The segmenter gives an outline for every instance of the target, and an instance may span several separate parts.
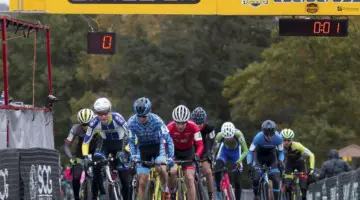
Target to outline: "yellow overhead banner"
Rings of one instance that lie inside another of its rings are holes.
[[[277,16],[288,15],[298,15],[302,16],[307,15],[343,15],[360,15],[360,0],[303,0],[225,0],[218,0],[217,14],[222,15],[273,15]]]
[[[64,14],[183,14],[206,15],[216,15],[216,0],[14,0],[10,0],[10,11],[20,10],[17,7],[18,1],[22,2],[25,6],[22,6],[23,10],[37,10],[34,5],[28,5],[38,1],[42,1],[45,8],[45,13]],[[44,7],[39,6],[39,10]],[[12,4],[16,4],[17,6],[13,6]]]
[[[41,12],[59,14],[166,14],[189,15],[274,15],[278,16],[285,15],[330,15],[332,16],[339,15],[343,16],[348,15],[360,15],[360,0],[10,0],[10,11]]]

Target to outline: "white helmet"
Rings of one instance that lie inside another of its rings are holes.
[[[182,123],[187,122],[190,118],[190,114],[191,114],[189,109],[185,106],[184,105],[180,105],[178,106],[174,109],[172,113],[172,117],[175,122],[179,122]]]
[[[225,139],[226,137],[226,139],[234,137],[234,135],[236,131],[234,124],[230,122],[226,122],[222,125],[221,130],[221,132]]]
[[[94,106],[95,112],[110,112],[111,110],[111,105],[110,101],[106,98],[100,98],[95,101]]]
[[[79,111],[77,116],[78,120],[81,124],[88,124],[94,116],[95,115],[93,111],[92,110],[88,108],[84,108]]]

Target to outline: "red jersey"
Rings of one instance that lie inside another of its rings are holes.
[[[171,121],[167,126],[170,135],[174,143],[175,149],[184,150],[186,150],[193,147],[193,146],[195,142],[196,148],[196,154],[200,157],[203,152],[204,148],[202,137],[201,133],[197,125],[193,121],[189,121],[187,122],[185,130],[183,132],[179,132],[174,121]]]

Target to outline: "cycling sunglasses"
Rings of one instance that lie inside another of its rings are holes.
[[[96,112],[97,115],[101,116],[108,115],[110,113],[107,111],[101,112],[100,110],[100,112]]]
[[[147,115],[137,115],[138,118],[147,118],[149,116]]]

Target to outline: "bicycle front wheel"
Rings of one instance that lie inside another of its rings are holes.
[[[155,188],[155,180],[149,180],[146,184],[144,192],[144,200],[153,200],[154,196]]]
[[[232,200],[236,200],[235,193],[233,188],[232,185],[228,185],[227,189],[229,194],[229,199]]]
[[[177,180],[176,195],[176,200],[186,200],[186,195],[183,189],[183,180],[179,179]]]
[[[114,181],[114,183],[112,184],[109,183],[108,188],[108,196],[110,200],[123,200],[121,193],[121,183],[119,179],[120,178],[116,178]]]
[[[92,200],[93,198],[91,187],[92,184],[90,179],[86,178],[81,185],[79,193],[80,193],[79,195],[81,200]]]
[[[195,182],[197,197],[198,200],[209,200],[208,194],[207,193],[202,183],[197,181]]]

